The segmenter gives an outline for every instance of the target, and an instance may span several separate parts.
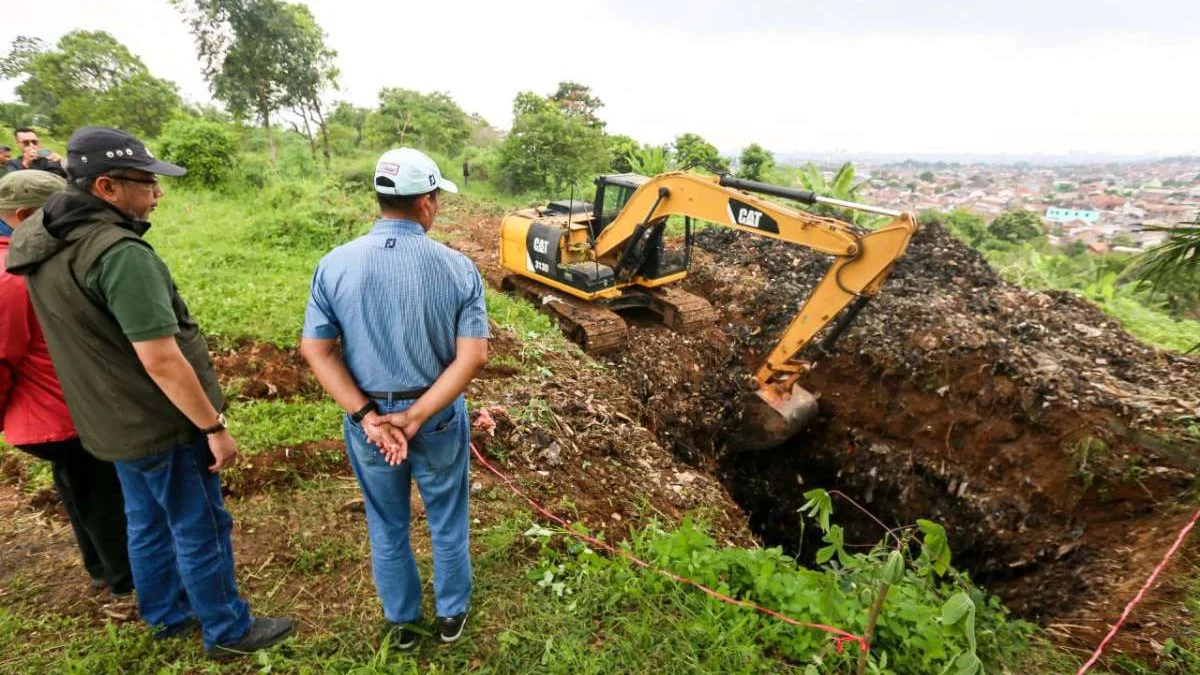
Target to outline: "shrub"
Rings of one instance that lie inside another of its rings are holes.
[[[189,174],[183,179],[189,183],[203,185],[207,187],[216,187],[226,182],[238,166],[238,141],[227,125],[207,120],[181,116],[174,119],[165,126],[159,140],[159,153],[163,159],[187,168]]]
[[[373,209],[369,200],[357,192],[348,192],[330,183],[314,185],[310,182],[279,180],[264,192],[261,199],[263,206],[271,209],[263,214],[259,222],[264,239],[269,245],[318,251],[325,251],[349,240],[371,226]]]

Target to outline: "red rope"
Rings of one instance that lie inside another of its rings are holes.
[[[697,582],[653,566],[624,551],[619,550],[604,542],[593,537],[570,530],[570,524],[552,513],[526,495],[504,474],[487,462],[472,442],[471,449],[478,462],[498,477],[515,493],[542,515],[567,529],[568,533],[597,547],[624,558],[637,565],[680,583],[692,586],[717,599],[730,604],[751,609],[773,617],[794,626],[815,629],[829,633],[835,642],[838,653],[842,653],[845,643],[850,642],[857,643],[861,651],[868,651],[869,646],[865,638],[834,627],[819,624],[802,622],[770,609],[748,601],[730,597]]]
[[[1193,516],[1191,520],[1182,530],[1159,564],[1132,600],[1128,603],[1120,617],[1089,659],[1078,671],[1076,675],[1084,675],[1098,660],[1106,647],[1118,632],[1136,605],[1142,600],[1144,595],[1153,585],[1160,574],[1180,547],[1188,534],[1200,518],[1200,509]]]

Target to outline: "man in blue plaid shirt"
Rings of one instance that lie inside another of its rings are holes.
[[[421,619],[421,582],[409,540],[411,482],[415,481],[425,505],[433,549],[434,583],[439,638],[452,643],[464,632],[472,586],[468,541],[469,427],[463,391],[487,360],[489,331],[482,279],[471,260],[426,236],[439,210],[439,192],[458,192],[429,157],[414,149],[402,148],[386,152],[377,163],[374,184],[382,215],[370,233],[333,250],[320,261],[313,277],[300,350],[324,388],[345,409],[344,433],[348,456],[363,493],[371,545],[373,573],[394,647],[410,648],[419,634],[411,626]]]

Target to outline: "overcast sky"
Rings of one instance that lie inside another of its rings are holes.
[[[657,2],[653,0],[438,0],[431,2],[364,0],[311,0],[308,4],[339,55],[341,91],[332,96],[371,106],[381,86],[447,91],[465,110],[483,115],[493,126],[509,127],[513,95],[524,89],[549,94],[562,79],[587,83],[606,105],[601,112],[610,130],[653,143],[668,142],[681,132],[697,132],[727,152],[755,141],[777,152],[980,153],[1039,153],[1200,154],[1200,3],[1195,0],[872,0],[835,2],[688,0]],[[6,11],[0,22],[0,48],[22,33],[52,41],[73,29],[106,30],[139,55],[155,75],[176,81],[186,99],[206,102],[210,97],[196,61],[193,42],[179,14],[164,0],[45,0]],[[11,83],[0,85],[0,97],[11,99]]]

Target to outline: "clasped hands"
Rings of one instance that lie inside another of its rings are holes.
[[[382,415],[372,412],[362,419],[362,427],[369,441],[378,447],[389,465],[400,465],[406,458],[408,453],[408,442],[419,430],[423,422],[415,418],[406,411],[401,411]]]

